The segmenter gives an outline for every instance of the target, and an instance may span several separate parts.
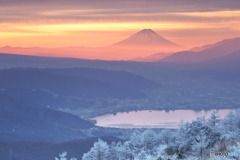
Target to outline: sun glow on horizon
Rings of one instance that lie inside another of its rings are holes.
[[[31,15],[27,15],[28,11],[21,12],[25,17],[18,16],[18,15],[6,17],[11,19],[0,22],[0,45],[3,46],[7,45],[27,47],[39,46],[40,47],[56,47],[75,46],[98,47],[105,46],[124,39],[138,31],[146,28],[150,28],[156,31],[162,36],[186,47],[193,47],[215,42],[224,39],[240,36],[240,10],[194,11],[182,11],[172,12],[174,11],[152,12],[138,11],[127,9],[127,13],[121,12],[121,8],[114,8],[110,9],[100,8],[79,9],[73,8],[63,7],[61,8],[52,10],[48,9],[36,9],[35,13],[29,7],[29,10],[35,14]],[[12,9],[17,10],[16,7]],[[8,6],[4,9],[7,10]]]

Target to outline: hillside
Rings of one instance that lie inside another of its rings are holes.
[[[186,51],[178,52],[162,59],[161,60],[161,61],[168,62],[201,62],[206,61],[231,54],[236,51],[240,50],[240,45],[239,47],[240,42],[240,38],[236,38],[234,39],[229,39],[221,41],[211,45],[204,46],[199,49],[193,49],[196,51]]]
[[[82,130],[87,129],[94,126],[93,124],[76,116],[63,112],[59,111],[55,111],[51,109],[45,108],[38,109],[38,108],[21,106],[21,104],[17,105],[10,105],[6,102],[7,98],[4,97],[5,103],[0,102],[0,129],[1,127],[0,136],[0,141],[7,141],[11,142],[18,141],[30,141],[53,142],[61,142],[68,141],[74,139],[81,138],[85,138],[87,137]]]

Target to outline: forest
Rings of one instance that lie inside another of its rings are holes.
[[[141,130],[136,129],[127,139],[116,142],[108,143],[100,139],[97,140],[89,151],[83,155],[82,160],[176,160],[180,159],[185,160],[229,160],[231,159],[238,160],[240,153],[240,111],[229,113],[224,119],[220,119],[216,110],[209,119],[201,117],[194,121],[181,124],[179,129],[172,130],[168,129],[164,129],[160,131],[156,131],[151,129]],[[67,151],[59,154],[59,157],[55,157],[55,160],[68,160],[67,156]],[[75,160],[78,158],[70,158],[70,160]]]

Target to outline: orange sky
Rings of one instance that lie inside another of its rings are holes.
[[[119,0],[112,2],[108,0],[98,1],[91,0],[88,2],[72,0],[67,2],[51,0],[49,1],[44,0],[40,2],[32,0],[22,0],[26,3],[20,3],[15,0],[9,0],[9,2],[0,6],[0,46],[10,45],[10,46],[33,47],[53,47],[76,46],[98,47],[108,45],[126,38],[139,30],[146,28],[150,28],[154,30],[162,36],[174,42],[187,47],[192,47],[215,42],[227,38],[240,37],[240,8],[236,7],[240,3],[235,0],[226,1],[222,0],[209,2],[204,0],[197,0],[193,3],[189,4],[187,0],[182,0],[182,3],[175,0],[171,3],[164,0],[157,1],[153,0],[146,1],[142,0],[138,1],[130,0],[126,0],[124,4]],[[236,5],[230,5],[225,2],[234,3]]]

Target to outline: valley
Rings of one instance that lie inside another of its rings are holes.
[[[0,53],[0,130],[0,154],[5,160],[20,159],[26,156],[29,160],[38,155],[34,160],[43,159],[51,159],[66,150],[72,156],[82,158],[91,153],[91,147],[99,143],[105,145],[111,144],[113,148],[116,141],[123,149],[127,143],[135,143],[133,137],[137,134],[141,137],[147,134],[159,135],[153,138],[161,147],[165,132],[169,134],[170,145],[161,152],[171,157],[171,151],[167,152],[167,148],[174,149],[173,142],[178,144],[176,140],[178,136],[173,133],[185,132],[184,125],[194,131],[195,125],[205,128],[213,134],[218,134],[214,128],[197,117],[206,115],[209,110],[217,110],[219,115],[226,110],[221,117],[223,121],[230,121],[227,114],[240,108],[240,85],[239,54],[238,39],[233,39],[220,42],[213,45],[204,46],[193,51],[177,52],[169,57],[151,62],[91,60],[87,59],[25,55]],[[143,124],[133,124],[127,116],[119,119],[128,121],[117,121],[115,125],[113,120],[108,117],[104,119],[107,125],[99,125],[100,121],[94,118],[112,114],[116,116],[127,113],[138,122],[145,120]],[[228,128],[228,124],[221,124],[222,128],[217,128],[223,136],[228,135],[223,128]],[[137,119],[138,115],[132,113],[150,112],[157,115],[140,115],[140,120]],[[183,113],[184,117],[180,117],[177,122],[171,120],[171,113],[180,113],[172,116],[176,120],[179,114]],[[202,61],[194,61],[196,54],[204,54]],[[179,122],[190,116],[194,117],[179,126]],[[147,121],[144,116],[154,118],[153,122]],[[226,46],[231,46],[231,50],[221,50]],[[77,151],[73,146],[81,147],[81,152]],[[213,52],[215,56],[205,57]],[[209,112],[207,120],[212,118]],[[36,150],[42,151],[40,156]],[[219,147],[225,142],[219,142]],[[188,59],[184,56],[193,57]],[[198,114],[205,111],[203,115]],[[162,121],[163,118],[169,121]],[[237,121],[237,112],[235,117]],[[152,148],[151,152],[156,150]]]

